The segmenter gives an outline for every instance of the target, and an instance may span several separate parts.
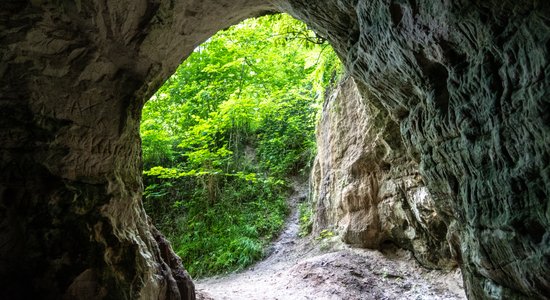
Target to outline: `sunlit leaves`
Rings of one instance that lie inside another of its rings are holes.
[[[287,178],[306,168],[313,157],[315,148],[314,129],[318,110],[323,100],[324,90],[340,71],[338,60],[330,47],[303,24],[286,15],[273,15],[257,19],[250,19],[217,34],[195,50],[148,102],[144,108],[141,126],[145,183],[144,206],[156,224],[169,238],[192,274],[202,275],[242,268],[262,256],[262,248],[283,224],[286,210],[284,198]]]

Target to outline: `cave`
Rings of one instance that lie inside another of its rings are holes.
[[[303,21],[329,41],[360,88],[361,94],[391,119],[392,132],[399,133],[407,159],[416,163],[445,226],[444,242],[463,271],[467,296],[472,299],[548,299],[550,284],[550,78],[549,71],[550,3],[546,1],[404,0],[380,1],[326,0],[322,5],[310,0],[100,1],[32,1],[6,0],[0,11],[0,47],[2,56],[0,94],[0,299],[195,299],[194,285],[167,241],[150,224],[141,204],[142,189],[139,126],[142,105],[194,49],[216,32],[246,18],[284,11]]]

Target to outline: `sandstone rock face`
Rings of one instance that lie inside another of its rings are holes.
[[[434,202],[436,214],[445,222],[448,239],[463,268],[468,294],[474,298],[548,298],[550,265],[550,146],[549,71],[550,10],[548,1],[403,0],[383,1],[327,0],[322,2],[309,0],[211,0],[31,1],[5,0],[0,11],[0,267],[1,298],[68,298],[163,299],[194,298],[193,288],[165,241],[149,226],[141,205],[140,153],[138,127],[142,104],[197,45],[217,31],[245,18],[275,10],[286,11],[307,22],[334,45],[352,75],[362,86],[364,99],[381,112],[385,110],[401,132],[404,151],[389,142],[389,156],[379,155],[391,164],[389,173],[367,168],[362,161],[350,183],[360,186],[361,195],[374,194],[375,181],[399,172],[393,159],[404,153],[402,174],[423,180]],[[372,235],[371,229],[349,227],[348,241],[355,242]],[[351,191],[345,212],[369,211]],[[422,191],[422,184],[411,181],[398,188],[406,193]],[[385,240],[382,230],[369,241]],[[410,233],[402,244],[414,243]],[[421,178],[414,175],[418,162]],[[349,220],[362,218],[349,213]],[[388,120],[382,126],[394,127]],[[367,201],[382,201],[373,197]]]
[[[408,157],[397,124],[383,107],[375,107],[363,88],[363,95],[353,79],[348,78],[336,88],[326,100],[317,130],[317,139],[318,153],[312,172],[313,198],[315,202],[315,212],[314,230],[316,234],[323,229],[330,228],[338,233],[346,243],[369,248],[379,248],[383,242],[392,242],[402,247],[412,250],[416,258],[424,265],[435,268],[450,268],[457,264],[452,258],[447,240],[448,229],[418,171],[418,164]]]

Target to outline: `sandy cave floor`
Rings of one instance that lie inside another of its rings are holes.
[[[422,267],[415,261],[410,252],[392,247],[381,251],[352,248],[340,242],[335,238],[318,241],[311,238],[298,238],[298,202],[306,197],[306,185],[295,184],[295,191],[289,200],[291,211],[285,229],[269,249],[269,254],[264,260],[241,272],[210,278],[196,280],[197,299],[201,300],[244,299],[294,300],[305,299],[419,299],[466,299],[464,292],[461,275],[459,269],[449,272],[430,270]]]

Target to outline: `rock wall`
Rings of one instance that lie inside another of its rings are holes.
[[[8,0],[1,3],[0,15],[0,182],[0,299],[195,299],[192,282],[167,242],[148,222],[141,203],[142,190],[139,127],[142,104],[196,46],[219,30],[250,16],[260,14],[270,6],[257,1],[102,1],[22,1]]]
[[[151,0],[91,1],[5,0],[0,9],[0,267],[1,298],[72,298],[161,299],[194,298],[193,288],[163,239],[148,224],[140,202],[141,190],[138,126],[142,104],[192,50],[215,32],[245,18],[277,10],[286,11],[307,22],[332,43],[356,81],[364,86],[367,101],[381,112],[385,110],[396,126],[387,121],[382,126],[398,127],[406,154],[402,173],[415,178],[413,163],[417,163],[438,215],[451,230],[451,249],[457,249],[470,298],[548,298],[550,265],[550,139],[549,78],[550,2],[535,0],[512,1],[440,0],[327,0],[322,2],[307,0]],[[365,193],[374,195],[374,180],[383,180],[386,171],[376,173],[362,164],[369,164],[370,157],[356,169],[354,184],[363,184]],[[390,146],[390,156],[380,155],[391,164],[389,173],[398,174],[392,156],[403,152],[384,139]],[[354,243],[372,231],[350,228],[348,239]],[[350,192],[347,211],[353,212],[360,201]],[[399,186],[402,194],[414,191],[412,183]],[[402,241],[414,249],[414,238]],[[381,233],[373,241],[385,239]]]
[[[550,21],[550,1],[472,1],[462,0],[326,1],[322,6],[306,0],[291,0],[286,9],[305,20],[332,42],[352,75],[364,85],[371,105],[384,107],[398,125],[408,156],[419,165],[419,171],[432,197],[438,215],[452,231],[449,240],[462,267],[468,296],[477,299],[548,299],[550,288],[550,153],[549,59]],[[375,186],[369,183],[376,176],[370,175],[361,184]],[[356,203],[345,199],[343,203]],[[367,197],[365,201],[376,202]]]
[[[327,97],[317,129],[317,146],[318,152],[312,172],[312,186],[315,211],[314,230],[315,234],[326,228],[333,230],[347,243],[362,247],[378,249],[387,241],[411,250],[419,261],[426,266],[434,268],[450,268],[457,265],[452,257],[446,237],[453,234],[440,214],[418,170],[418,163],[408,157],[397,124],[383,107],[377,107],[369,100],[367,91],[360,88],[352,78],[347,78]]]

